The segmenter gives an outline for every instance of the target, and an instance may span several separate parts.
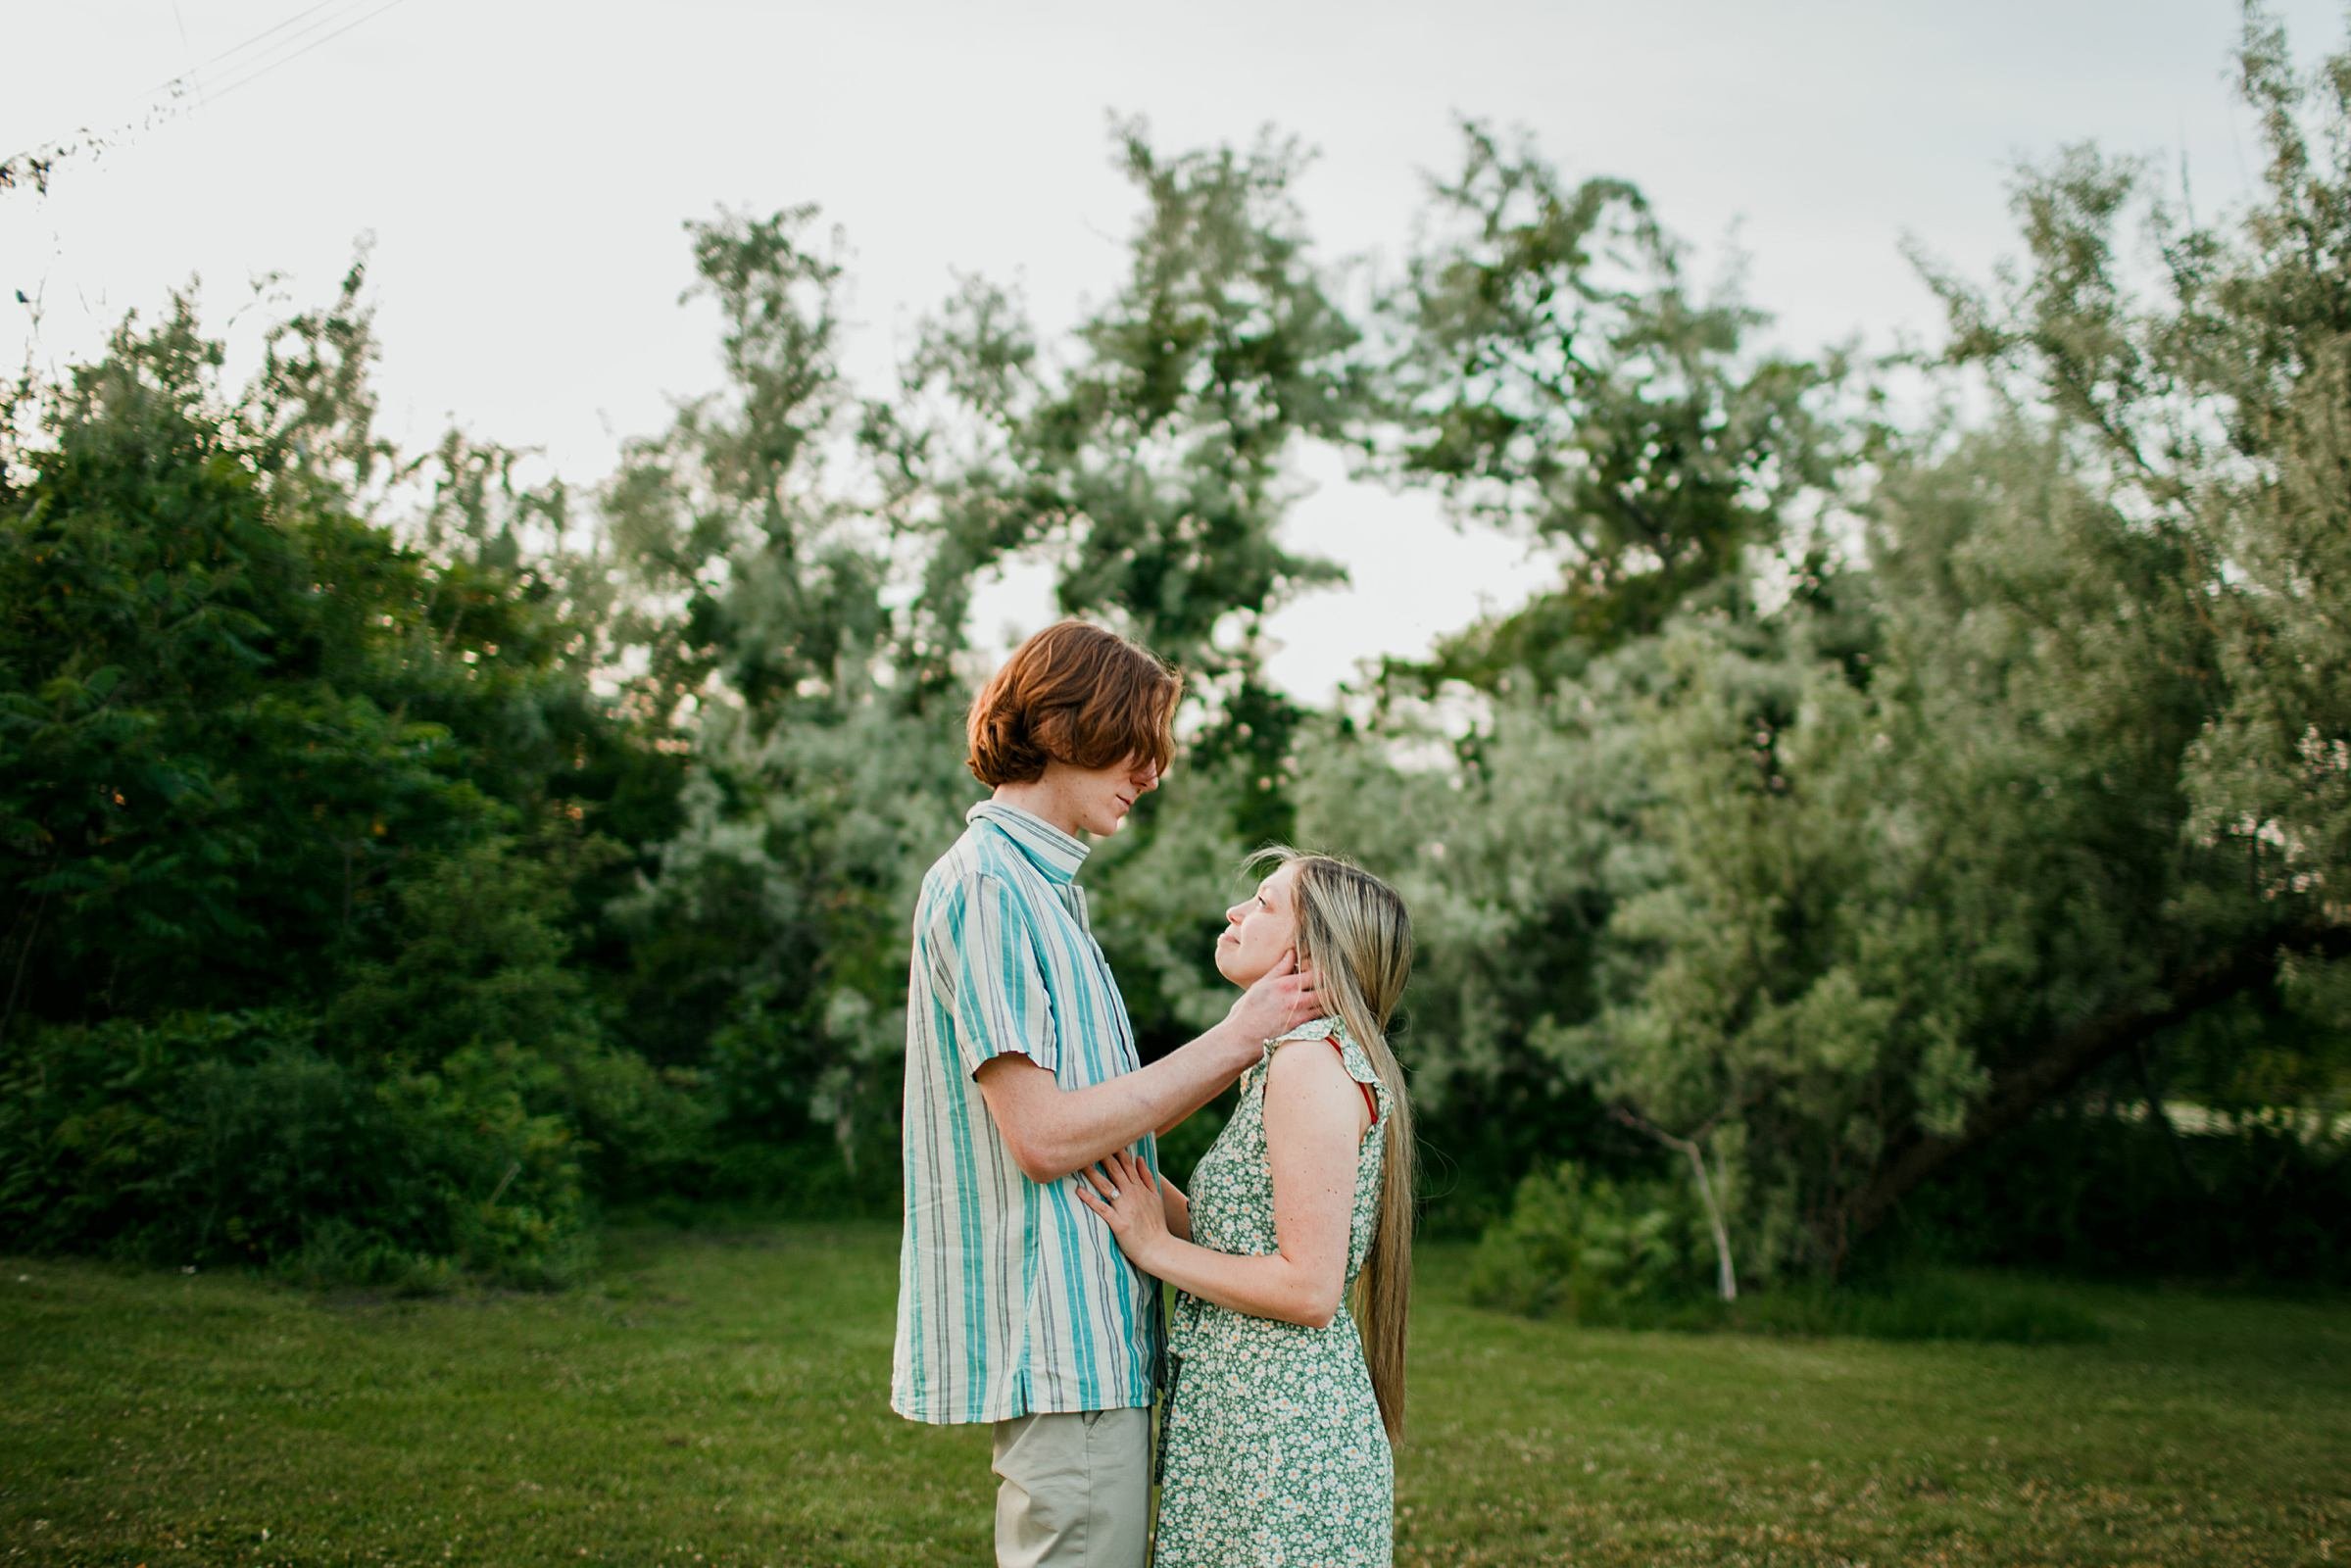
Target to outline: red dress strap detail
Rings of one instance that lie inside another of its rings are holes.
[[[1371,1086],[1355,1081],[1356,1086],[1365,1098],[1374,1125],[1378,1123],[1379,1115],[1377,1101]],[[1345,1053],[1344,1046],[1336,1035],[1327,1038],[1327,1043],[1344,1057]]]

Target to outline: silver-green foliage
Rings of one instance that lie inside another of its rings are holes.
[[[1655,1129],[1696,1139],[1712,1161],[1747,1271],[1839,1264],[1909,1190],[2153,1037],[2236,994],[2270,989],[2304,1013],[2313,1050],[2342,1033],[2332,973],[2351,944],[2343,909],[2351,761],[2351,445],[2344,411],[2351,329],[2351,55],[2334,57],[2307,84],[2290,74],[2275,29],[2249,17],[2242,77],[2270,153],[2268,189],[2251,210],[2205,227],[2142,193],[2136,167],[2079,150],[2020,177],[2017,202],[2029,254],[1989,294],[1938,277],[1956,323],[1948,369],[1994,394],[1990,423],[1880,441],[1875,483],[1853,498],[1866,529],[1845,572],[1773,616],[1690,615],[1659,642],[1667,675],[1634,715],[1655,800],[1638,825],[1671,871],[1614,906],[1596,961],[1599,1004],[1563,1034],[1561,1063]],[[2138,283],[2116,237],[2132,212],[2144,212],[2154,276]],[[1831,635],[1837,605],[1869,626],[1857,649]]]

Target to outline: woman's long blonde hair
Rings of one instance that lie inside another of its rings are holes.
[[[1411,923],[1401,899],[1390,886],[1356,864],[1338,857],[1274,845],[1259,853],[1254,864],[1296,865],[1297,957],[1299,966],[1314,968],[1317,994],[1362,1047],[1388,1091],[1389,1112],[1383,1119],[1383,1171],[1376,1232],[1356,1283],[1354,1309],[1373,1391],[1391,1443],[1401,1440],[1414,1200],[1414,1134],[1403,1073],[1388,1040],[1388,1028],[1402,996],[1412,960]]]

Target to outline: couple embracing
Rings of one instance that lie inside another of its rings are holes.
[[[1169,763],[1181,677],[1149,652],[1106,630],[1068,620],[1029,638],[980,692],[969,714],[970,768],[994,792],[927,875],[913,922],[904,1130],[906,1200],[892,1406],[914,1421],[993,1425],[998,1562],[1120,1568],[1389,1563],[1393,1538],[1393,1438],[1400,1431],[1411,1216],[1411,1135],[1403,1079],[1384,1036],[1411,963],[1408,917],[1389,886],[1341,858],[1273,849],[1270,874],[1226,913],[1214,962],[1242,993],[1221,1024],[1146,1067],[1076,880],[1091,836],[1110,835]],[[1241,1100],[1184,1194],[1159,1171],[1154,1139],[1239,1080]],[[1153,1454],[1153,1402],[1164,1401]],[[1152,1484],[1161,1489],[1153,1547]]]

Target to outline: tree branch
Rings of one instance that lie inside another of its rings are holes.
[[[1734,1301],[1737,1297],[1737,1282],[1727,1226],[1715,1198],[1702,1152],[1696,1141],[1670,1134],[1622,1105],[1611,1108],[1611,1115],[1621,1123],[1643,1133],[1684,1154],[1690,1162],[1715,1242],[1718,1263],[1718,1294],[1725,1302]]]
[[[2154,1006],[2120,1006],[2089,1018],[1997,1082],[1955,1136],[1919,1135],[1881,1164],[1869,1184],[1837,1210],[1850,1236],[1859,1237],[1887,1218],[1903,1196],[1958,1156],[2024,1123],[2031,1115],[2101,1064],[2152,1035],[2273,977],[2281,958],[2295,952],[2327,960],[2351,956],[2351,926],[2296,926],[2188,967]]]

